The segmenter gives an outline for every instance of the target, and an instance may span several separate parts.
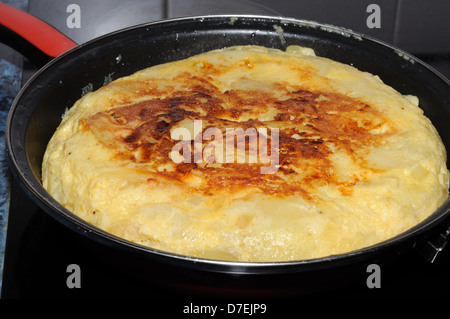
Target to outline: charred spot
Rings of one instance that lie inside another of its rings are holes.
[[[139,112],[138,116],[142,119],[145,119],[149,117],[149,113],[150,113],[148,109],[144,108],[142,108]]]
[[[307,158],[313,158],[322,157],[319,155],[323,155],[323,153],[316,147],[304,147],[300,149],[300,154],[301,152],[302,157]]]
[[[168,113],[160,114],[159,117],[166,117],[170,118],[171,121],[175,123],[180,121],[184,119],[186,114],[186,113],[183,109],[177,108],[172,110]]]
[[[218,88],[209,81],[210,77],[206,76],[200,77],[202,76],[191,76],[189,80],[193,83],[190,87],[192,92],[193,91],[212,92],[217,92]]]
[[[278,168],[279,170],[280,171],[286,175],[292,174],[296,173],[295,170],[294,170],[290,168],[286,168],[281,166],[281,167]]]
[[[264,123],[254,118],[250,118],[252,119],[248,119],[247,121],[241,122],[241,125],[247,128],[253,128],[260,127],[265,125]]]
[[[133,133],[129,135],[122,139],[126,143],[133,143],[139,140],[139,136],[135,133]]]
[[[308,90],[303,89],[300,89],[293,91],[288,94],[291,95],[307,97],[311,97],[309,98],[313,99],[317,98],[319,94],[312,92]]]
[[[279,121],[286,121],[290,120],[290,116],[292,115],[285,113],[278,113],[274,118],[274,120]]]
[[[204,87],[198,86],[194,86],[193,91],[194,95],[193,93],[192,97],[197,98],[215,99],[210,93],[212,93],[208,90],[205,90]]]
[[[165,131],[170,128],[171,124],[164,121],[159,121],[156,125],[156,130],[160,133],[164,132]]]
[[[186,98],[182,97],[177,97],[173,98],[162,100],[164,103],[166,107],[170,108],[177,107],[186,102]]]
[[[359,111],[367,111],[372,108],[371,107],[371,106],[367,104],[364,104],[360,109],[359,107]]]
[[[222,106],[220,100],[213,98],[209,99],[208,99],[200,104],[200,107],[207,113],[211,115],[218,116],[220,116],[226,114],[226,112]]]
[[[197,164],[195,163],[181,163],[176,166],[176,170],[179,172],[184,174],[189,172],[196,168],[197,166]]]

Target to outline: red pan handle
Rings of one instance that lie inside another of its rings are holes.
[[[33,45],[41,51],[51,57],[56,57],[78,45],[76,43],[51,26],[39,19],[27,13],[8,5],[0,3],[0,24],[12,31]]]

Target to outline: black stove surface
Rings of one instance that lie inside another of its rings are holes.
[[[179,307],[164,308],[180,315],[185,304],[189,305],[192,300],[212,296],[187,291],[183,291],[141,281],[131,274],[122,272],[92,251],[87,249],[83,238],[55,220],[33,203],[14,179],[11,184],[7,234],[1,299],[153,299],[180,300]],[[309,293],[293,294],[274,297],[276,301],[283,300],[283,310],[299,306],[298,300],[307,300],[310,298],[353,299],[440,299],[448,297],[443,293],[450,284],[450,256],[449,249],[444,249],[433,264],[414,251],[406,255],[394,266],[382,271],[381,288],[368,288],[366,281],[353,282],[334,289]],[[446,76],[450,78],[450,52],[417,52],[417,56],[434,67]],[[82,270],[81,288],[69,288],[67,282],[69,275],[67,267],[72,264],[79,265]],[[79,43],[109,30],[104,28],[100,31],[92,31],[90,35],[82,35],[75,30],[67,30],[68,35]],[[39,5],[46,1],[30,1],[30,12],[45,18],[46,7]],[[152,11],[155,19],[164,18],[171,9],[176,11],[177,7],[167,7],[167,1],[160,1],[163,6],[162,13]],[[24,65],[24,81],[38,69],[25,60]],[[258,5],[255,13],[272,13],[276,11]],[[140,1],[136,1],[145,10],[154,10]],[[264,298],[260,302],[271,302]],[[229,12],[234,13],[231,8]],[[259,301],[257,297],[254,302]]]

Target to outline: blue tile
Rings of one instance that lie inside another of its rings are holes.
[[[20,88],[21,74],[21,70],[13,64],[3,59],[0,59],[0,287],[2,282],[1,277],[3,269],[3,261],[5,250],[9,203],[10,177],[6,155],[5,146],[5,127],[7,115],[10,107],[16,95]]]

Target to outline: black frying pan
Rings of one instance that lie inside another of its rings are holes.
[[[419,97],[421,107],[437,128],[447,148],[450,149],[450,82],[433,69],[413,56],[399,49],[363,35],[329,25],[287,18],[264,16],[203,16],[160,21],[129,28],[103,36],[79,46],[70,41],[54,59],[48,52],[51,61],[39,70],[22,89],[11,107],[6,126],[6,145],[12,172],[29,196],[46,212],[80,236],[80,241],[99,255],[112,260],[111,265],[150,281],[160,280],[162,284],[201,291],[253,293],[304,292],[339,285],[348,280],[367,276],[366,267],[370,263],[388,264],[432,235],[448,229],[450,205],[449,200],[429,218],[412,229],[382,243],[350,253],[312,260],[272,263],[230,262],[200,259],[177,255],[140,246],[109,234],[85,222],[64,208],[45,191],[41,183],[41,164],[46,145],[58,125],[65,110],[81,97],[86,90],[95,90],[102,86],[107,78],[115,79],[153,65],[184,58],[209,50],[235,45],[251,44],[283,49],[294,44],[313,48],[317,55],[330,58],[378,75],[386,83],[404,94],[413,94]],[[41,48],[38,40],[33,50],[45,52],[46,44]]]

